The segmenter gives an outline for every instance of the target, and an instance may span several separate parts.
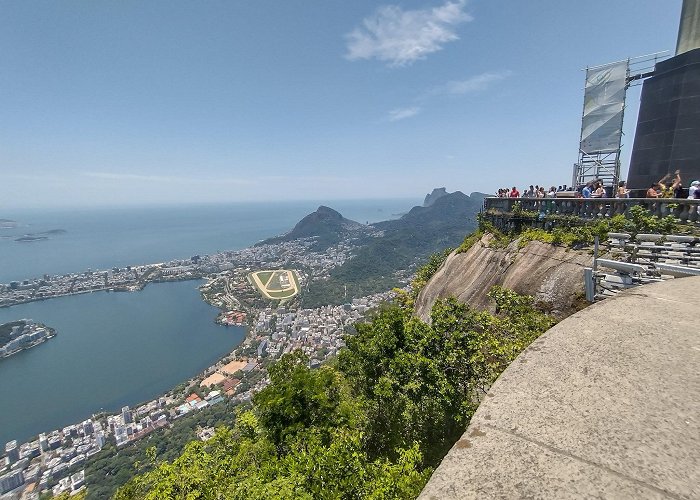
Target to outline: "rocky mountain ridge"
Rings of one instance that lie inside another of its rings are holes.
[[[432,205],[438,198],[445,196],[448,194],[445,187],[439,188],[434,188],[431,193],[427,194],[424,200],[423,207],[428,207]]]
[[[304,238],[313,238],[312,251],[323,251],[335,245],[342,244],[345,249],[350,248],[350,257],[332,270],[321,280],[312,280],[302,298],[305,307],[344,302],[351,298],[387,290],[405,283],[412,269],[423,262],[431,254],[460,244],[465,235],[476,229],[476,216],[483,204],[483,195],[475,192],[471,197],[457,191],[440,197],[428,207],[416,206],[398,219],[384,221],[366,225],[344,218],[339,212],[325,206],[306,216],[289,233],[263,241],[259,244],[284,242]]]
[[[376,231],[371,227],[343,217],[340,213],[328,206],[320,205],[317,210],[307,215],[298,222],[291,231],[280,236],[267,239],[256,245],[271,244],[305,238],[316,238],[314,249],[318,250],[327,248],[349,237],[363,237],[372,236]]]

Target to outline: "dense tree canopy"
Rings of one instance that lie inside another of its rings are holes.
[[[215,437],[208,442],[191,442],[177,460],[159,462],[154,454],[146,472],[137,476],[117,492],[115,499],[235,498],[416,498],[434,468],[464,430],[482,396],[500,373],[525,347],[553,324],[552,318],[532,308],[532,299],[496,286],[491,293],[497,312],[476,311],[452,298],[435,303],[430,326],[416,319],[407,305],[391,305],[379,310],[369,322],[356,325],[357,333],[347,339],[347,346],[334,362],[315,370],[309,368],[308,360],[300,351],[285,356],[270,369],[270,384],[255,396],[252,410],[239,415],[233,428],[219,428]]]

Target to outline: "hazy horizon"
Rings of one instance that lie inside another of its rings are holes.
[[[416,196],[398,196],[343,198],[332,198],[322,199],[316,198],[275,200],[271,201],[255,200],[242,201],[230,200],[216,200],[212,201],[206,200],[198,200],[178,202],[169,200],[161,201],[138,200],[133,202],[96,204],[90,203],[68,203],[59,205],[53,204],[18,205],[6,206],[0,200],[0,220],[5,212],[43,211],[47,210],[66,211],[95,210],[104,210],[164,208],[209,207],[239,205],[264,205],[269,206],[274,203],[287,204],[311,204],[326,205],[333,209],[332,203],[360,203],[364,201],[370,203],[380,201],[404,201],[421,205],[425,197],[431,190]],[[462,192],[466,195],[470,195],[476,191]],[[462,190],[449,191],[450,193]]]

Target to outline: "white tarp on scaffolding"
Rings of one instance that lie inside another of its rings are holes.
[[[628,60],[587,70],[584,100],[584,108],[580,148],[587,154],[591,154],[616,151],[620,147],[622,131],[623,115],[628,72]]]

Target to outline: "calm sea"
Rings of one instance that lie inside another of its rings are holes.
[[[324,204],[337,210],[346,217],[361,222],[373,222],[389,219],[406,212],[420,201],[414,200],[354,200],[350,201],[315,202],[311,201],[268,204],[259,203],[116,209],[66,210],[22,210],[0,209],[0,218],[15,220],[21,225],[13,229],[0,229],[0,283],[52,274],[56,274],[137,264],[153,263],[220,251],[245,248],[260,240],[288,231],[304,216]],[[36,234],[57,229],[66,230],[64,234],[50,235],[48,240],[17,242],[15,238],[27,234]]]
[[[58,336],[37,347],[0,361],[0,445],[11,439],[25,440],[37,434],[83,420],[101,409],[112,411],[156,397],[199,372],[233,349],[244,337],[244,329],[218,327],[213,321],[218,311],[201,301],[195,281],[149,285],[143,291],[131,293],[102,292],[54,299],[0,309],[0,323],[23,318],[31,318],[57,328]],[[14,229],[0,229],[0,283],[38,276],[162,261],[225,250],[244,248],[260,240],[289,230],[301,218],[318,207],[319,201],[273,204],[241,204],[146,208],[44,211],[1,211],[0,217],[17,221],[22,225]],[[371,222],[393,218],[417,204],[416,200],[324,202],[352,220]],[[62,228],[66,233],[52,235],[46,240],[22,243],[13,240],[20,235]]]

